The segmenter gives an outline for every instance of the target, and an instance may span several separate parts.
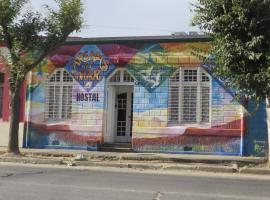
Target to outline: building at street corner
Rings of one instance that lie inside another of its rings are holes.
[[[249,111],[253,109],[252,102],[240,102],[234,99],[232,91],[224,86],[221,81],[211,75],[208,67],[202,63],[192,52],[198,49],[205,51],[209,49],[210,38],[201,35],[189,36],[180,36],[101,38],[90,39],[74,38],[68,39],[66,43],[53,52],[37,67],[28,76],[24,141],[24,147],[31,148],[57,148],[98,150],[100,145],[107,143],[131,143],[133,151],[140,152],[186,153],[261,156],[268,154],[267,130],[265,106],[262,102],[257,112],[251,115]]]

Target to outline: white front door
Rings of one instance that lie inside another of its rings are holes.
[[[114,133],[114,141],[117,142],[131,142],[132,134],[132,121],[133,115],[132,117],[133,111],[132,107],[133,105],[133,86],[116,86],[115,106]]]

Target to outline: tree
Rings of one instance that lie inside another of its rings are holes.
[[[79,31],[82,25],[82,19],[81,15],[83,11],[81,0],[54,0],[58,6],[58,10],[54,10],[47,5],[44,5],[48,12],[46,17],[43,17],[41,13],[28,10],[23,12],[24,7],[30,0],[0,0],[0,41],[4,42],[9,52],[8,55],[2,55],[5,61],[10,77],[9,81],[11,102],[9,140],[7,153],[20,154],[18,146],[19,112],[20,114],[20,89],[28,72],[38,65],[49,53],[64,43],[69,34],[74,31]]]
[[[213,68],[215,74],[223,80],[229,87],[234,88],[238,95],[243,97],[255,99],[258,101],[263,100],[268,97],[270,97],[270,0],[198,0],[198,4],[193,5],[196,14],[193,20],[193,25],[199,25],[200,29],[207,33],[213,38],[211,54],[215,59],[215,68]]]
[[[199,25],[200,29],[204,31],[213,38],[212,47],[210,53],[214,59],[215,65],[213,72],[225,82],[230,87],[235,89],[238,97],[243,97],[249,99],[256,100],[257,104],[262,101],[270,99],[270,0],[198,0],[198,4],[193,5],[196,14],[193,20],[193,25]],[[270,142],[270,109],[268,104],[267,112],[268,134],[269,144]]]

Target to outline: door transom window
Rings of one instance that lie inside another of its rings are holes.
[[[134,79],[132,75],[125,69],[118,69],[109,77],[108,81],[110,85],[114,84],[112,85],[122,83],[122,84],[124,83],[129,84],[129,83],[133,84],[134,83]]]

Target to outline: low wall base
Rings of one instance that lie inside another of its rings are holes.
[[[0,122],[0,147],[6,147],[8,145],[8,141],[9,127],[9,122]],[[23,129],[24,123],[20,123],[19,128],[19,147],[22,147],[23,141]]]

